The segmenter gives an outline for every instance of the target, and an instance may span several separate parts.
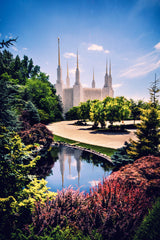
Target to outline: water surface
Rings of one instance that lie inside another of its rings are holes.
[[[62,146],[52,148],[51,155],[55,156],[55,161],[53,165],[52,170],[50,175],[45,178],[48,182],[47,186],[50,187],[50,191],[56,191],[71,186],[75,189],[80,188],[80,191],[89,191],[90,187],[95,186],[98,182],[102,181],[104,177],[106,177],[110,175],[112,171],[112,166],[107,160],[90,153],[81,150],[68,147],[61,145]],[[57,154],[56,156],[55,151]]]

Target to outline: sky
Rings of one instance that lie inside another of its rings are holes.
[[[8,48],[14,56],[19,55],[22,59],[24,54],[33,59],[34,65],[39,65],[42,71],[49,75],[49,80],[55,85],[57,77],[58,53],[58,36],[60,39],[60,47],[62,74],[63,81],[66,82],[67,68],[67,61],[68,63],[70,80],[72,86],[75,81],[76,55],[78,50],[79,57],[80,79],[83,86],[91,87],[91,83],[93,78],[93,68],[97,88],[102,88],[104,84],[104,77],[106,69],[106,62],[111,60],[112,72],[112,80],[114,91],[114,96],[125,96],[126,98],[141,99],[147,101],[149,98],[149,88],[151,84],[155,79],[155,73],[158,80],[160,77],[160,0],[56,0],[1,0],[0,7],[0,41],[18,37],[15,46]]]

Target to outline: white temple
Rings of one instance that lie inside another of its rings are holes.
[[[74,87],[70,87],[70,81],[69,77],[68,64],[67,67],[67,71],[66,84],[63,83],[62,76],[62,72],[60,60],[60,41],[58,37],[58,61],[57,76],[57,80],[55,86],[57,94],[58,95],[60,95],[63,105],[64,113],[65,113],[71,108],[74,106],[78,106],[80,102],[85,102],[90,99],[90,100],[99,99],[97,100],[102,100],[106,97],[108,96],[113,97],[114,93],[112,86],[111,66],[111,62],[110,61],[109,71],[109,75],[108,72],[108,67],[106,62],[106,71],[104,79],[104,85],[102,89],[101,88],[97,88],[95,87],[96,85],[94,77],[94,71],[93,73],[92,88],[88,88],[82,87],[80,80],[79,62],[78,59],[78,50],[77,53],[77,67],[75,73],[75,82],[73,86]]]

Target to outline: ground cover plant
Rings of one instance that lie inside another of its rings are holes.
[[[28,238],[32,232],[32,238],[27,239],[37,239],[42,237],[46,237],[50,234],[50,230],[60,226],[61,230],[68,227],[82,232],[85,236],[89,235],[94,240],[95,230],[104,239],[114,240],[119,239],[128,240],[132,236],[133,236],[137,228],[142,221],[144,217],[152,207],[155,200],[160,194],[160,158],[152,156],[147,157],[144,157],[137,160],[133,163],[121,168],[119,171],[112,173],[108,179],[104,179],[103,183],[99,184],[98,187],[94,188],[87,194],[78,191],[74,191],[70,188],[59,192],[56,198],[43,204],[40,202],[36,202],[35,210],[32,216],[32,224],[24,227],[23,234]]]

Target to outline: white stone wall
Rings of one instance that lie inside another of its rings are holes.
[[[73,87],[73,106],[78,106],[81,101],[82,103],[83,99],[83,90],[81,85],[76,85],[76,83]]]
[[[64,102],[63,100],[64,113],[66,113],[69,109],[73,107],[73,88],[67,88],[63,90],[63,96]]]
[[[90,99],[91,100],[97,99],[100,100],[102,99],[101,89],[99,88],[83,88],[83,102],[84,102]]]
[[[60,95],[62,103],[63,101],[63,85],[61,83],[57,83],[55,84],[56,94],[59,95]]]

